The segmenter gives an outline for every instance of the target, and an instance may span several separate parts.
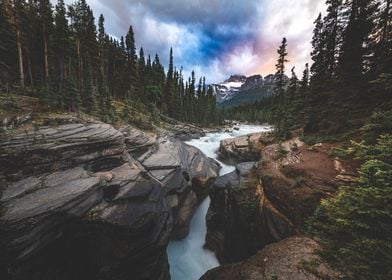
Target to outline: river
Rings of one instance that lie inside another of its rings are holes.
[[[206,216],[210,202],[209,196],[198,206],[190,225],[190,231],[187,237],[178,241],[170,241],[167,250],[169,260],[171,277],[172,280],[197,280],[207,271],[212,268],[219,266],[219,263],[214,253],[209,250],[203,248],[207,231],[206,222]],[[186,142],[189,145],[197,147],[208,157],[216,159],[222,166],[218,175],[224,175],[234,170],[235,166],[224,164],[217,159],[217,153],[221,140],[257,132],[269,131],[270,127],[266,126],[244,125],[240,125],[238,130],[231,132],[208,133],[206,136]]]

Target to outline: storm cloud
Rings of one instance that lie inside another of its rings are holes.
[[[274,72],[274,67],[277,56],[276,50],[284,36],[288,39],[289,64],[287,69],[295,65],[300,71],[306,62],[310,62],[311,41],[313,22],[319,13],[324,11],[324,0],[244,0],[240,1],[218,0],[117,0],[86,0],[92,8],[97,19],[101,12],[105,18],[105,26],[108,33],[118,38],[126,33],[130,24],[134,28],[137,47],[143,46],[145,52],[154,55],[158,53],[163,63],[167,64],[169,48],[173,47],[175,63],[178,67],[183,67],[186,76],[194,69],[197,75],[206,75],[207,82],[218,82],[223,80],[231,74],[242,74],[249,75],[257,73],[264,75]],[[74,1],[65,1],[69,3]]]

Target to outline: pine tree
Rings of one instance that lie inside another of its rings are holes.
[[[89,113],[95,113],[96,111],[97,79],[98,59],[97,60],[98,48],[96,29],[93,13],[91,9],[87,4],[85,0],[80,0],[69,7],[69,12],[71,19],[71,26],[76,38],[76,45],[78,61],[77,67],[79,91],[81,92],[81,97],[83,108]]]
[[[284,90],[285,82],[285,63],[289,61],[286,59],[287,55],[287,42],[286,38],[283,38],[282,42],[277,52],[279,55],[278,60],[276,65],[275,83],[274,88],[274,92],[277,103],[275,109],[274,108],[275,114],[274,118],[276,125],[276,133],[278,137],[286,139],[288,136],[288,117],[285,111],[285,102],[284,98],[285,88]]]
[[[327,0],[326,5],[328,6],[327,10],[327,14],[323,21],[322,40],[326,42],[322,44],[325,46],[325,57],[324,64],[325,77],[327,80],[331,80],[335,74],[338,55],[339,50],[342,38],[342,29],[343,27],[340,21],[340,12],[342,4],[342,0]]]
[[[375,16],[379,19],[376,23],[372,32],[372,38],[374,38],[374,41],[372,45],[373,49],[370,53],[369,63],[370,68],[371,78],[375,78],[383,73],[391,73],[392,57],[392,20],[391,22],[392,14],[392,0],[386,0],[384,1],[380,1],[379,9],[376,12]]]
[[[350,98],[353,98],[358,95],[364,85],[363,81],[364,65],[364,61],[366,50],[364,47],[372,30],[374,22],[374,14],[377,8],[377,3],[373,0],[352,0],[346,2],[344,7],[346,10],[344,14],[348,21],[343,37],[343,43],[341,49],[339,60],[339,81],[342,88],[348,93],[344,94]]]
[[[321,12],[315,22],[315,27],[313,31],[312,46],[313,48],[311,54],[312,59],[313,63],[310,69],[312,75],[311,79],[313,90],[313,92],[319,92],[325,88],[326,76],[326,70],[327,66],[326,57],[325,37],[324,24],[322,19]]]
[[[173,112],[173,88],[174,76],[173,55],[173,51],[171,47],[170,51],[169,60],[169,66],[166,78],[164,93],[163,98],[164,96],[164,105],[166,108],[167,112],[169,116],[172,116]]]
[[[40,16],[39,21],[40,21],[40,25],[42,32],[43,47],[44,67],[45,79],[46,83],[49,78],[49,60],[50,52],[49,54],[50,46],[50,36],[53,29],[53,17],[52,6],[49,0],[39,0],[38,3],[38,12]]]
[[[146,63],[144,55],[144,51],[142,47],[141,47],[139,52],[138,67],[138,78],[139,78],[138,82],[138,86],[137,95],[139,100],[145,100],[146,82]]]
[[[132,26],[130,26],[125,40],[126,46],[126,50],[128,66],[129,78],[129,91],[131,95],[135,95],[136,93],[137,83],[138,79],[137,72],[137,59],[135,43],[134,34]]]
[[[17,62],[18,58],[16,48],[16,38],[12,24],[13,19],[12,16],[12,3],[8,1],[0,1],[0,36],[1,40],[0,45],[0,85],[4,87],[6,92],[10,92],[11,86],[15,84],[17,80],[18,72],[18,67]]]
[[[24,1],[20,0],[14,0],[14,8],[13,21],[16,33],[16,40],[18,53],[19,75],[20,81],[20,85],[23,89],[25,86],[24,63],[23,48],[23,35],[22,33],[23,19],[25,15],[24,10]]]
[[[55,56],[54,71],[53,78],[57,86],[54,90],[58,91],[58,104],[62,108],[65,104],[65,80],[71,74],[67,70],[67,66],[69,64],[71,49],[70,35],[69,31],[68,22],[66,16],[66,8],[63,0],[59,0],[55,8],[54,21],[53,40],[53,44],[52,49]]]

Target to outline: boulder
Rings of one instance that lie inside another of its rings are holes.
[[[315,255],[315,251],[321,247],[313,240],[307,237],[299,235],[285,239],[279,242],[268,245],[263,249],[259,251],[253,256],[246,260],[238,263],[220,266],[209,271],[202,276],[200,280],[213,280],[217,279],[224,280],[262,280],[281,279],[300,280],[343,279],[342,275],[335,271]]]
[[[189,224],[198,204],[208,195],[208,187],[215,179],[218,176],[219,166],[217,162],[205,156],[201,151],[194,147],[184,144],[181,140],[166,135],[158,137],[155,147],[138,158],[138,159],[145,169],[164,186],[167,191],[168,195],[177,194],[178,204],[172,208],[174,220],[174,225],[172,239],[180,239],[185,237],[189,231]]]
[[[4,181],[0,212],[0,279],[130,279],[170,279],[166,251],[166,246],[171,236],[181,238],[187,234],[189,223],[198,201],[196,194],[205,195],[208,186],[218,174],[219,165],[194,148],[187,145],[166,133],[162,135],[143,132],[129,126],[116,130],[110,125],[94,121],[86,122],[81,121],[68,124],[39,127],[0,141],[0,160]]]
[[[221,141],[219,149],[219,159],[225,162],[234,163],[249,161],[255,161],[259,159],[260,150],[263,146],[259,141],[260,137],[265,133],[255,133],[233,138],[225,139]]]
[[[257,162],[244,162],[236,165],[236,170],[232,172],[217,178],[211,188],[211,203],[207,215],[207,229],[206,246],[217,254],[218,259],[222,263],[229,263],[239,261],[250,256],[255,253],[265,245],[277,240],[290,236],[294,233],[294,227],[290,221],[276,209],[273,206],[264,195],[261,183],[257,177]]]

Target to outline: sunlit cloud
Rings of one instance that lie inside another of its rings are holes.
[[[105,19],[105,26],[108,33],[117,38],[125,35],[130,25],[134,28],[137,48],[143,46],[145,53],[153,56],[158,53],[163,63],[167,66],[170,47],[173,47],[175,63],[178,68],[182,66],[184,75],[189,75],[194,69],[197,76],[205,75],[209,83],[222,81],[232,74],[243,74],[247,75],[258,74],[266,75],[274,72],[277,55],[276,51],[283,37],[287,37],[288,43],[289,62],[286,68],[288,73],[292,66],[296,66],[297,72],[302,71],[305,63],[310,62],[311,40],[313,27],[313,23],[319,12],[324,12],[325,8],[324,0],[267,0],[245,0],[241,1],[221,0],[159,0],[87,0],[88,4],[92,7],[96,18],[103,12]],[[66,0],[67,5],[74,1]]]

